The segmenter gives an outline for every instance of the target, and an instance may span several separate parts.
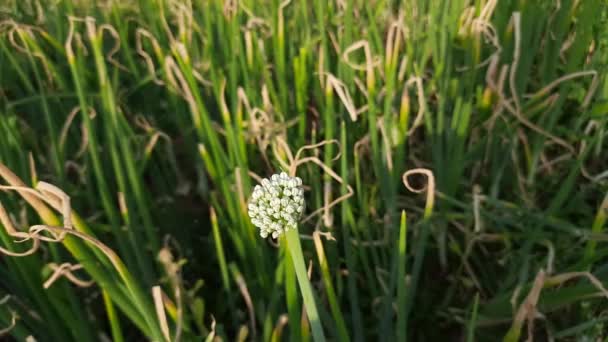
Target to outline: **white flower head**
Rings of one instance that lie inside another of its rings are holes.
[[[279,174],[275,174],[268,179],[265,178],[261,181],[261,185],[256,185],[252,194],[248,207],[248,213],[251,219],[252,224],[260,229],[260,235],[264,238],[271,236],[276,239],[282,233],[290,229],[295,229],[300,218],[304,210],[304,201],[302,185],[302,180],[298,177],[290,177],[284,172]]]

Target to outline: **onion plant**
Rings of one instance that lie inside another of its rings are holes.
[[[604,0],[422,0],[400,1],[376,0],[125,0],[121,1],[3,0],[0,7],[0,334],[21,341],[182,341],[217,340],[306,341],[424,340],[513,341],[523,338],[596,340],[604,335],[608,272],[606,237],[608,100],[607,6]]]

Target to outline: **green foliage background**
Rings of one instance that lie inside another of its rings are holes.
[[[306,184],[307,213],[314,214],[299,230],[325,333],[331,340],[420,340],[515,341],[530,334],[538,339],[604,338],[608,299],[602,285],[608,278],[608,264],[605,228],[608,203],[608,109],[606,0],[523,1],[449,0],[382,1],[128,0],[121,1],[9,0],[0,3],[0,175],[5,185],[36,187],[40,181],[51,183],[70,196],[74,229],[98,242],[91,243],[71,234],[57,243],[43,241],[35,254],[19,257],[0,254],[0,328],[20,342],[31,336],[40,341],[149,340],[311,340],[292,263],[282,241],[263,241],[247,218],[246,202],[256,180],[296,165],[297,151],[305,146],[296,172]],[[38,224],[66,227],[60,209],[31,198],[22,190],[0,193],[0,200],[19,231]],[[73,275],[94,285],[81,288],[63,275],[46,290],[43,286],[57,264],[82,265]],[[0,246],[15,253],[28,250],[33,242],[18,242],[5,223],[0,231]],[[158,315],[151,291],[161,285],[167,328]],[[115,252],[109,259],[100,242]],[[19,185],[9,169],[24,181]]]

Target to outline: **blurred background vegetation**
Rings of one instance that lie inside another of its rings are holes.
[[[291,261],[280,241],[263,241],[247,217],[246,205],[253,185],[261,178],[297,165],[297,175],[304,180],[309,218],[299,228],[325,332],[330,340],[513,341],[524,338],[597,341],[606,337],[608,314],[608,248],[604,231],[608,206],[608,159],[607,2],[603,0],[437,0],[387,1],[223,0],[125,0],[121,1],[5,0],[0,5],[0,149],[1,203],[6,209],[0,232],[0,333],[20,341],[165,341],[230,340],[299,341],[312,339]],[[76,234],[51,227],[73,228]]]

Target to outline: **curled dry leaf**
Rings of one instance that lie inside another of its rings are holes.
[[[426,191],[427,194],[424,215],[425,218],[428,218],[431,214],[434,206],[435,192],[435,180],[433,172],[431,170],[422,168],[418,168],[409,170],[403,174],[402,179],[405,186],[409,191],[416,193],[421,193]],[[427,177],[427,181],[426,185],[421,188],[416,188],[412,186],[408,180],[409,176],[410,176],[416,174],[421,174]]]

